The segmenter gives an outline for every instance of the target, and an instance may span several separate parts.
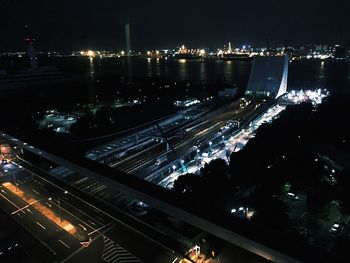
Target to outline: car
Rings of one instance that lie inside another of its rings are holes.
[[[294,199],[298,200],[299,198],[296,194],[289,192],[287,194],[288,198],[289,197],[293,199]]]
[[[338,234],[343,230],[344,226],[343,224],[339,223],[334,223],[330,230],[329,231],[329,232],[334,234]]]
[[[133,200],[128,206],[128,211],[132,214],[136,216],[141,216],[146,215],[149,210],[150,209],[148,205],[140,201],[136,200]]]

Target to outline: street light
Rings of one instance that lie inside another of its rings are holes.
[[[15,173],[17,172],[13,172],[13,178],[15,186],[16,192],[18,191],[18,182],[17,184]],[[7,171],[8,170],[4,170],[5,174]]]
[[[62,219],[61,208],[60,201],[58,197],[57,201],[59,208],[59,213],[60,221],[62,224]]]
[[[175,166],[177,165],[173,165],[172,167],[173,171],[175,171],[177,167]]]
[[[210,140],[209,144],[209,148],[208,155],[211,155],[211,150],[212,142]]]
[[[196,160],[196,164],[199,165],[200,153],[200,149],[197,149],[196,152],[196,158],[195,156]]]

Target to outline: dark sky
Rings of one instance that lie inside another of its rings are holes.
[[[125,23],[130,22],[131,26],[132,44],[133,49],[162,48],[173,47],[183,43],[199,47],[218,47],[230,41],[235,45],[250,44],[257,46],[264,46],[268,38],[272,46],[282,44],[286,40],[289,44],[344,42],[350,40],[350,0],[254,0],[219,0],[215,1],[201,0],[128,0],[124,1],[116,0],[0,0],[0,50],[24,50],[23,36],[25,23],[31,25],[33,34],[37,41],[37,47],[41,50],[67,50],[92,48],[97,49],[120,49],[125,47],[124,28]]]

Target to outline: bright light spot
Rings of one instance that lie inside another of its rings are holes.
[[[323,99],[329,96],[330,93],[325,89],[324,90],[318,89],[316,90],[308,90],[304,91],[304,90],[297,91],[293,90],[283,95],[282,98],[284,100],[290,102],[294,104],[298,104],[302,102],[306,102],[309,101],[315,106],[322,103]]]
[[[94,51],[90,50],[88,50],[87,55],[90,57],[95,57],[95,55],[96,55]]]

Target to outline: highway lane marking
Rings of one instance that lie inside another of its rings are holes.
[[[65,211],[74,217],[75,218],[87,225],[93,229],[95,229],[88,224],[70,212],[65,209],[61,209]],[[53,184],[37,175],[34,175],[44,181],[46,182],[44,183],[50,183],[48,184],[52,185],[57,188],[61,189],[63,189]],[[83,213],[84,212],[80,210],[75,207],[69,203],[68,202],[64,202],[75,209],[79,210],[79,211],[88,216],[87,214]],[[96,226],[97,225],[93,223],[93,222],[89,220],[92,224]],[[104,225],[102,224],[104,223],[96,221],[99,222],[97,223]],[[77,198],[77,200],[83,201],[81,199]],[[49,203],[48,205],[51,207],[51,206]],[[19,207],[16,208],[20,209]],[[85,204],[87,203],[85,202],[84,202]],[[55,204],[56,206],[58,205],[56,204]]]
[[[175,263],[178,259],[178,257],[174,259],[172,263]]]
[[[39,195],[41,194],[37,191],[33,189],[31,190],[38,195]]]
[[[37,221],[36,222],[37,226],[38,225],[45,230],[47,229],[41,224]]]
[[[34,213],[30,210],[31,209],[26,208],[26,210],[32,214]]]
[[[98,232],[104,228],[108,226],[109,225],[103,225],[103,226],[97,229],[96,229],[93,231],[87,234],[89,235],[89,236],[96,232]]]
[[[75,182],[74,184],[78,184],[87,180],[88,180],[88,177],[85,177]]]
[[[87,214],[86,213],[75,206],[72,204],[68,202],[70,201],[62,201],[62,202],[71,207],[75,210],[79,211],[79,212],[88,217],[95,220],[98,224],[103,224],[104,221],[103,219],[103,222],[101,222],[99,221]],[[71,214],[76,218],[86,224],[85,222],[78,217],[74,215],[66,210],[67,212]],[[82,200],[78,199],[76,199],[80,201]],[[62,209],[62,206],[61,207]]]
[[[1,194],[0,195],[1,196],[14,206],[18,209],[20,210],[21,208],[14,203],[5,196]],[[24,213],[23,210],[22,212]]]
[[[167,250],[173,253],[173,250],[172,250],[165,246],[161,243],[151,238],[135,228],[125,223],[114,216],[111,215],[99,209],[95,206],[78,197],[78,196],[73,195],[75,199],[79,200],[85,204],[89,207],[94,208],[98,210],[103,214],[107,216],[126,228],[131,230],[136,233],[137,233],[147,239],[150,240],[155,243]],[[55,187],[64,191],[65,189],[54,184],[53,183],[37,174],[34,173],[27,169],[25,170],[29,172],[41,180],[51,185],[55,186]],[[25,163],[30,164],[25,160],[19,157],[19,159]],[[67,261],[70,257],[69,257],[62,261],[61,260],[62,263]],[[19,214],[17,213],[17,215],[21,215]],[[100,236],[99,234],[97,237]]]
[[[59,239],[59,242],[65,246],[69,249],[70,249],[70,245],[69,247],[66,243]]]
[[[96,224],[88,219],[87,221],[88,221],[95,226],[96,226]]]
[[[40,188],[46,192],[48,192],[48,190],[42,186],[39,186]]]
[[[11,213],[14,214],[25,209],[38,202],[40,201],[37,200],[33,202],[28,204],[21,208]]]
[[[80,225],[83,229],[83,230],[87,231],[86,227],[85,227],[81,224],[79,222],[79,227]]]
[[[98,216],[95,217],[101,221],[101,223],[103,223],[106,221],[104,219]]]
[[[59,204],[53,203],[52,204],[58,207],[60,207],[60,209],[68,214],[79,221],[80,222],[93,229],[95,228],[93,227],[89,224],[83,220],[79,217],[74,214],[63,207],[58,205]],[[68,204],[75,209],[80,211],[79,209],[70,204],[66,202],[62,201],[64,203]],[[91,223],[95,226],[97,225],[95,224],[89,220],[87,220]],[[98,223],[104,226],[104,224],[99,222],[96,220]],[[86,215],[85,213],[82,214]]]

